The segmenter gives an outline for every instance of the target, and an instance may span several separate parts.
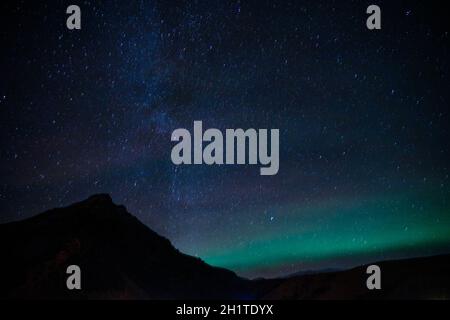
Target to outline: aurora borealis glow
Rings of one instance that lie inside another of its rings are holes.
[[[96,193],[110,193],[114,201],[124,205],[145,224],[170,240],[180,251],[200,257],[212,265],[226,267],[248,277],[279,276],[307,270],[349,267],[371,261],[450,252],[449,118],[450,36],[443,11],[418,1],[377,1],[383,12],[383,30],[368,31],[365,24],[366,1],[143,1],[82,1],[82,31],[67,31],[65,24],[67,1],[60,0],[53,5],[20,1],[2,1],[2,12],[8,13],[0,28],[2,44],[0,99],[0,222],[20,220],[51,208],[68,205]],[[207,128],[278,128],[280,132],[280,167],[277,176],[261,176],[255,166],[175,166],[170,160],[172,130],[192,127],[194,121],[202,121]]]
[[[440,247],[444,248],[450,240],[448,207],[435,205],[438,201],[429,200],[430,194],[421,198],[416,195],[407,196],[387,196],[362,199],[323,202],[308,206],[289,205],[269,209],[280,213],[283,221],[273,221],[274,227],[269,231],[259,230],[251,237],[258,240],[249,244],[229,243],[224,250],[206,250],[205,260],[211,264],[225,267],[244,272],[249,269],[272,269],[295,265],[298,270],[313,268],[318,265],[323,265],[325,261],[342,260],[344,266],[346,258],[354,261],[370,255],[373,259],[385,259],[398,255],[402,251],[404,257],[413,254],[430,254]],[[246,234],[256,230],[243,224],[241,233]],[[261,233],[265,237],[257,237]],[[332,264],[327,267],[338,266]]]

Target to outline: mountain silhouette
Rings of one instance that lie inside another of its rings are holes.
[[[181,253],[173,247],[167,239],[160,236],[141,223],[122,206],[115,205],[109,195],[95,195],[84,201],[65,208],[54,209],[23,221],[0,225],[0,251],[2,256],[1,273],[1,297],[38,298],[71,298],[132,299],[201,299],[226,298],[233,299],[256,298],[252,283],[225,269],[211,267],[199,259]],[[79,265],[82,273],[82,290],[67,290],[66,285],[66,267],[73,264]]]
[[[303,299],[312,300],[338,300],[361,299],[366,300],[373,299],[396,300],[433,300],[450,299],[450,254],[437,256],[378,262],[373,263],[381,268],[381,290],[367,290],[366,281],[369,276],[366,272],[368,265],[361,266],[347,270],[297,276],[286,279],[262,298],[272,300],[299,300]]]
[[[411,298],[450,298],[450,256],[443,256],[396,261],[381,262],[383,289],[375,292],[367,290],[365,266],[343,271],[334,271],[317,274],[301,274],[287,278],[250,280],[239,277],[232,271],[210,266],[200,259],[183,254],[173,247],[170,241],[154,232],[127,211],[124,206],[114,204],[109,195],[99,194],[65,208],[53,209],[25,220],[0,225],[0,298],[39,299],[239,299],[353,299],[388,298],[392,299]],[[66,286],[66,270],[69,265],[78,265],[81,269],[81,290],[68,290]]]

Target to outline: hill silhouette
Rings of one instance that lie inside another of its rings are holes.
[[[26,220],[0,225],[0,298],[55,299],[252,299],[353,299],[388,298],[392,299],[411,298],[450,298],[450,256],[444,256],[395,261],[381,262],[383,290],[376,292],[368,291],[365,285],[366,274],[364,266],[345,271],[336,271],[317,274],[302,274],[287,278],[267,280],[263,279],[253,281],[239,277],[232,271],[210,266],[200,259],[183,254],[173,247],[170,241],[154,232],[127,211],[124,206],[114,204],[110,196],[102,194],[64,208],[53,209]],[[82,290],[67,290],[66,285],[66,267],[72,264],[80,265],[82,272]]]
[[[140,222],[123,207],[115,205],[109,195],[95,195],[84,201],[65,208],[54,209],[23,221],[0,225],[0,248],[3,256],[1,270],[3,288],[0,295],[4,297],[37,298],[60,298],[177,299],[182,298],[197,299],[228,298],[233,299],[256,298],[247,280],[240,278],[229,270],[211,267],[199,259],[183,254],[173,247],[167,239],[160,236]],[[82,272],[82,291],[70,291],[66,289],[66,267],[72,264],[80,265]]]

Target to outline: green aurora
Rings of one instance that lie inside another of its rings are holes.
[[[253,241],[228,243],[227,247],[211,245],[201,257],[209,264],[231,269],[243,274],[251,273],[254,269],[271,268],[281,268],[285,265],[308,262],[320,265],[320,262],[339,257],[355,257],[360,256],[375,257],[397,251],[405,252],[419,250],[423,253],[445,247],[450,248],[450,209],[445,197],[448,191],[438,190],[438,192],[419,195],[411,194],[399,196],[369,197],[355,200],[325,201],[308,206],[294,205],[274,207],[269,211],[278,212],[277,219],[273,221],[272,227],[263,232],[250,234],[251,229],[244,224],[240,232]]]

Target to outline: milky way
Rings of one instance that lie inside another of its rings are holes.
[[[0,222],[19,220],[56,206],[65,206],[96,193],[108,193],[151,228],[170,239],[179,250],[197,256],[214,265],[227,267],[249,277],[282,275],[309,269],[339,268],[375,260],[450,252],[449,123],[450,31],[439,8],[425,8],[421,1],[393,4],[389,1],[377,1],[383,12],[383,30],[366,30],[366,1],[294,1],[290,2],[240,1],[78,1],[82,12],[82,30],[68,31],[65,25],[67,1],[55,1],[54,5],[18,1],[1,3],[6,18],[1,22],[0,139]],[[280,132],[280,170],[276,176],[261,176],[254,166],[174,166],[170,159],[172,130],[191,127],[196,119],[213,128],[278,128]]]

